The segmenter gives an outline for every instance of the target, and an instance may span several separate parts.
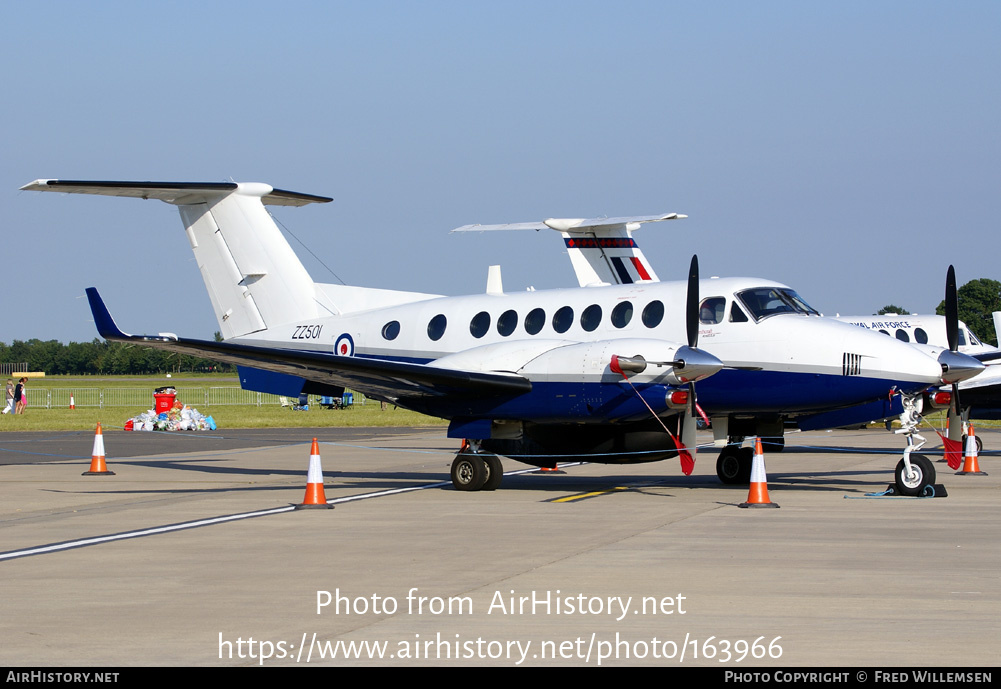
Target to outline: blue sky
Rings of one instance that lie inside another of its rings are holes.
[[[575,279],[556,233],[447,234],[459,225],[678,211],[689,219],[644,227],[636,237],[662,279],[683,278],[692,252],[699,254],[704,275],[764,277],[788,283],[825,314],[868,314],[889,302],[928,313],[941,301],[947,265],[955,263],[960,284],[977,277],[1001,278],[997,255],[1001,198],[1001,2],[624,2],[364,2],[56,3],[10,3],[3,13],[0,195],[5,283],[0,339],[90,340],[96,335],[82,290],[97,285],[124,330],[208,337],[218,328],[175,210],[160,202],[19,192],[18,187],[36,178],[267,182],[281,188],[335,197],[334,203],[274,213],[346,283],[448,294],[482,292],[489,264],[500,263],[507,290],[571,286]],[[292,243],[317,281],[336,281],[325,268]]]

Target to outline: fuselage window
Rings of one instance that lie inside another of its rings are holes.
[[[612,324],[617,328],[623,328],[630,322],[633,314],[633,305],[627,300],[616,305],[613,309],[611,315]]]
[[[902,329],[897,329],[895,332],[895,337],[899,340],[905,342],[909,342],[910,340],[907,332]]]
[[[383,326],[382,335],[386,340],[394,340],[400,334],[400,323],[394,320]]]
[[[885,335],[889,336],[889,332],[885,330],[881,329],[880,328],[879,332]]]
[[[491,321],[489,313],[485,312],[480,312],[474,316],[470,323],[470,333],[476,338],[482,338],[489,329]]]
[[[958,345],[962,346],[966,346],[967,344],[966,332],[964,328],[959,328],[957,333],[958,337]]]
[[[565,333],[572,325],[574,318],[574,313],[572,308],[568,306],[565,306],[558,309],[554,315],[552,323],[554,330],[558,333]]]
[[[497,325],[497,329],[499,334],[506,337],[512,334],[517,326],[518,318],[517,312],[513,310],[507,310],[498,318]]]
[[[542,329],[545,323],[546,317],[545,311],[539,307],[529,312],[525,319],[524,325],[525,329],[529,334],[534,335],[538,334]]]
[[[704,324],[717,324],[722,322],[725,311],[725,298],[721,297],[712,297],[703,300],[700,306],[700,322]]]
[[[599,326],[602,315],[602,311],[600,306],[596,304],[592,304],[585,309],[581,315],[581,326],[585,331],[590,332],[594,331]]]
[[[915,341],[922,344],[928,344],[928,337],[926,332],[921,328],[916,328],[914,333]]]
[[[429,338],[434,341],[439,340],[443,335],[445,331],[447,323],[446,317],[442,314],[438,314],[429,322],[427,330]]]
[[[730,318],[729,317],[730,322],[747,322],[748,319],[745,313],[739,307],[736,302],[733,302],[731,307]]]
[[[649,328],[654,328],[660,324],[664,315],[664,305],[660,300],[651,301],[643,310],[642,315],[642,321],[645,326]]]

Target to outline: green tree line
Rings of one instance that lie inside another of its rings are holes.
[[[109,342],[96,339],[90,342],[64,344],[55,340],[46,341],[33,339],[26,341],[14,340],[10,345],[0,342],[0,363],[27,363],[28,371],[43,371],[48,375],[81,375],[94,374],[137,375],[163,373],[233,371],[235,367],[202,358],[143,347],[131,343]]]
[[[958,288],[957,292],[958,310],[958,318],[965,323],[983,343],[997,346],[998,342],[994,329],[992,311],[1001,311],[1001,282],[985,278],[973,280]],[[945,304],[944,299],[937,308],[936,313],[940,315],[945,315]]]

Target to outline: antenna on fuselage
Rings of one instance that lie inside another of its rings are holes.
[[[501,265],[492,265],[488,267],[488,272],[486,290],[486,294],[498,296],[503,295],[503,290],[501,270]]]

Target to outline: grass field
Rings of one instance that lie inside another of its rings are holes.
[[[239,382],[235,375],[213,374],[175,374],[170,380],[164,376],[55,376],[29,380],[27,384],[29,406],[22,416],[0,415],[0,431],[63,430],[80,430],[93,429],[99,421],[104,428],[121,428],[127,420],[153,407],[153,389],[171,385],[181,388],[195,386],[238,386]],[[347,409],[333,411],[313,404],[309,411],[292,411],[277,404],[255,405],[219,405],[205,406],[197,402],[191,405],[203,414],[213,416],[219,428],[271,428],[337,426],[371,427],[386,426],[431,426],[446,425],[447,421],[388,406],[383,411],[379,402],[370,399],[364,404],[358,403]],[[45,409],[31,406],[32,399],[42,399],[46,389],[130,388],[149,387],[149,404],[124,407],[120,406],[63,408]]]

